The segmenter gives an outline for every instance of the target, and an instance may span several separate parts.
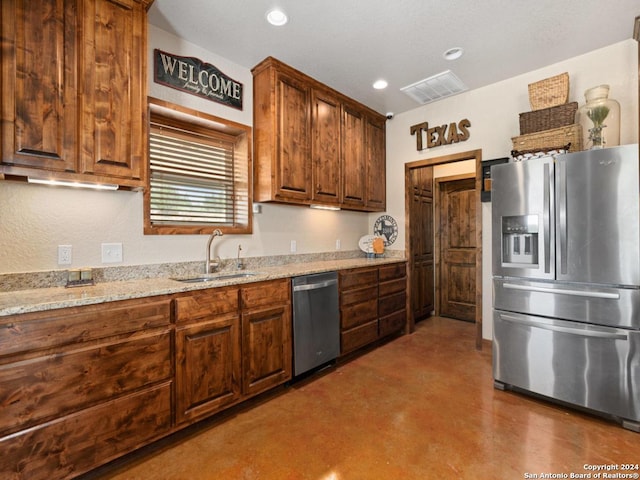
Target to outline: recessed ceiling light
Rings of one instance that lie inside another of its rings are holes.
[[[374,82],[373,87],[375,89],[379,90],[384,89],[388,86],[388,82],[385,80],[381,79]]]
[[[455,47],[447,50],[443,53],[443,57],[447,60],[455,60],[459,58],[463,55],[464,51],[463,48],[459,47]]]
[[[275,26],[283,26],[288,22],[288,18],[286,14],[282,11],[278,9],[275,9],[268,11],[266,15],[267,21],[271,24]]]

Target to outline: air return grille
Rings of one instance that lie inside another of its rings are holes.
[[[460,93],[469,89],[456,75],[448,70],[435,75],[400,89],[403,92],[420,104],[425,104]]]

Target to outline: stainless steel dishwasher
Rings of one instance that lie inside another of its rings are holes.
[[[338,297],[338,276],[336,271],[295,277],[292,279],[293,301],[294,372],[296,376],[326,364],[337,358],[340,352],[340,321]]]

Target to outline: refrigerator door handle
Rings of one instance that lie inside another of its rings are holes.
[[[558,223],[559,249],[557,253],[559,257],[560,273],[563,274],[567,274],[567,190],[566,163],[560,160],[557,164],[558,180],[557,184],[558,206]]]
[[[621,333],[612,333],[593,330],[587,330],[535,322],[537,321],[504,314],[500,314],[500,318],[505,321],[546,330],[572,334],[587,337],[617,340],[628,340],[628,335]]]
[[[589,291],[565,289],[542,287],[530,286],[508,283],[504,283],[503,286],[506,289],[518,290],[534,292],[559,294],[574,296],[585,297],[620,300],[620,294],[616,293],[596,291]]]
[[[544,247],[544,273],[550,273],[550,253],[551,249],[550,240],[550,219],[551,205],[550,198],[551,194],[550,190],[551,186],[550,171],[550,164],[545,163],[543,169],[544,169],[543,198],[543,231],[544,239],[543,237]]]

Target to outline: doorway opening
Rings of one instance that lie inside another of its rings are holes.
[[[415,322],[427,317],[433,312],[438,316],[448,311],[450,316],[465,315],[465,319],[476,323],[476,348],[482,349],[482,213],[480,200],[482,174],[481,169],[481,149],[412,162],[405,164],[405,248],[409,264],[409,279],[410,331],[414,330]],[[466,217],[458,213],[459,224],[447,232],[447,246],[443,246],[441,226],[451,226],[450,216],[457,212],[466,212]],[[463,166],[467,169],[462,173],[450,173],[442,175],[437,172],[443,167]],[[443,273],[443,252],[448,262]],[[450,286],[443,284],[443,275]],[[448,302],[443,313],[443,301]]]

